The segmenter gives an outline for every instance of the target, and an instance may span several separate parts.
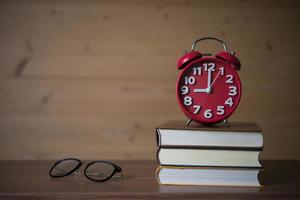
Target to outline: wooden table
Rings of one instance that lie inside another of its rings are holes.
[[[261,179],[265,185],[263,188],[233,187],[175,186],[161,186],[156,183],[154,176],[157,165],[156,161],[115,161],[115,163],[121,166],[124,170],[125,178],[120,180],[110,181],[103,183],[97,183],[87,180],[84,176],[74,175],[59,179],[53,179],[48,176],[48,169],[54,161],[0,161],[0,198],[3,199],[155,199],[172,199],[176,198],[181,199],[251,199],[255,198],[268,199],[300,199],[300,179],[299,172],[300,166],[299,161],[264,161],[263,164],[265,169],[261,175]]]

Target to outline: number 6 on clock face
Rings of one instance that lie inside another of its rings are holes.
[[[229,117],[235,110],[241,98],[241,83],[238,75],[235,69],[230,65],[219,59],[213,57],[209,57],[196,60],[192,62],[183,69],[179,75],[177,82],[177,99],[180,106],[183,111],[187,116],[195,121],[202,123],[217,123]]]

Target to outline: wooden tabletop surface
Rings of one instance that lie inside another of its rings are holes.
[[[115,161],[113,162],[122,167],[124,172],[125,178],[118,180],[112,180],[102,183],[98,183],[90,181],[81,175],[72,175],[68,177],[57,179],[49,177],[48,171],[53,161],[0,161],[0,199],[155,199],[172,199],[176,198],[181,199],[242,199],[251,199],[255,198],[268,199],[300,199],[300,176],[299,172],[300,166],[299,161],[263,161],[264,170],[261,174],[261,179],[264,185],[262,188],[244,187],[214,187],[192,186],[166,186],[158,185],[154,176],[157,165],[156,161],[146,160],[133,160]]]

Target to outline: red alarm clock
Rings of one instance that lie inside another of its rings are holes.
[[[224,121],[228,125],[227,119],[234,111],[238,105],[242,94],[241,82],[237,72],[240,68],[240,63],[238,59],[233,53],[229,53],[227,50],[226,44],[221,40],[211,37],[207,37],[196,40],[193,44],[191,50],[178,60],[177,68],[181,70],[178,77],[176,88],[177,100],[183,112],[189,119],[188,124],[193,121],[204,124],[212,124]],[[221,43],[223,45],[224,51],[220,52],[214,56],[208,55],[194,50],[197,43],[204,40],[214,40]]]

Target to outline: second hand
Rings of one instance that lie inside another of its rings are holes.
[[[221,71],[219,71],[219,72],[211,84],[210,87],[211,88],[219,76]]]

